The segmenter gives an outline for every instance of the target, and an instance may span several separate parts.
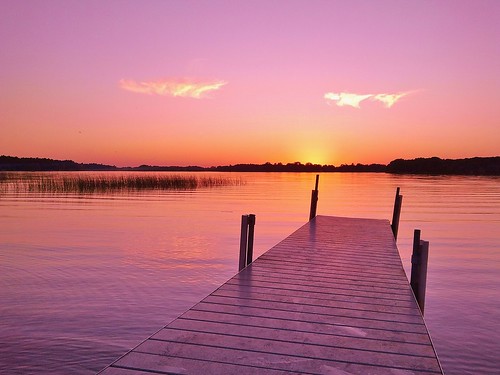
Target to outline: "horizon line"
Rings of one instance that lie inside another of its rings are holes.
[[[70,162],[81,165],[99,165],[105,167],[112,167],[117,169],[138,168],[144,167],[157,168],[196,168],[207,169],[224,167],[245,166],[263,166],[267,165],[276,166],[284,166],[291,165],[304,166],[327,167],[358,166],[387,166],[391,163],[397,160],[412,160],[429,159],[452,160],[462,160],[482,158],[498,158],[500,155],[490,156],[478,156],[455,158],[443,158],[438,156],[424,157],[417,157],[409,159],[399,158],[392,159],[389,163],[359,163],[361,162],[342,163],[338,165],[332,164],[322,164],[318,163],[297,161],[293,162],[273,162],[267,161],[263,163],[257,163],[243,162],[205,166],[191,164],[189,165],[164,165],[142,164],[134,166],[129,165],[125,166],[119,166],[112,164],[108,164],[97,162],[79,162],[72,159],[55,159],[47,157],[38,157],[14,156],[1,154],[0,158],[7,157],[7,158],[28,159],[35,159],[59,162]]]

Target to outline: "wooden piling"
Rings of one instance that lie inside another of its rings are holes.
[[[422,314],[424,314],[426,288],[427,270],[428,260],[429,242],[420,239],[420,230],[415,229],[414,233],[413,250],[411,261],[412,265],[411,272],[411,279],[410,284]]]
[[[239,271],[240,271],[246,267],[247,263],[247,250],[248,228],[248,215],[242,215],[241,224],[240,246],[239,265]]]
[[[317,206],[318,198],[319,175],[316,175],[315,188],[316,189],[312,190],[311,199],[310,213],[309,220],[311,220],[315,217],[316,217]]]
[[[254,228],[256,220],[254,214],[249,214],[247,215],[242,215],[241,226],[240,244],[239,265],[239,271],[240,271],[253,262]]]
[[[392,231],[395,239],[397,240],[398,230],[399,226],[400,216],[402,204],[402,199],[403,197],[404,196],[400,195],[400,187],[397,187],[394,206],[393,215],[391,226]]]

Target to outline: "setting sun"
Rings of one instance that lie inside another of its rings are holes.
[[[300,161],[304,163],[309,163],[322,165],[329,164],[336,164],[336,160],[332,157],[331,152],[326,151],[323,147],[318,147],[310,146],[312,147],[303,148],[302,151],[297,154],[297,161]]]

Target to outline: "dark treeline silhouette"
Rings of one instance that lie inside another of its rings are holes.
[[[385,172],[386,165],[376,164],[365,165],[361,164],[341,165],[340,167],[336,167],[333,165],[322,165],[309,163],[303,164],[299,162],[283,164],[281,163],[275,163],[273,164],[268,162],[264,164],[240,164],[225,166],[212,167],[210,170],[223,171],[248,172]]]
[[[56,160],[45,158],[22,158],[2,155],[0,158],[0,171],[106,171],[117,170],[117,167],[113,166],[94,163],[79,163],[69,160]]]
[[[391,162],[387,167],[387,173],[424,174],[429,174],[436,175],[440,174],[451,175],[500,175],[500,157],[480,157],[461,159],[441,159],[436,156],[431,158],[418,158],[410,160],[398,159]]]
[[[303,164],[299,162],[283,164],[282,163],[248,164],[240,164],[224,166],[207,167],[193,166],[157,166],[143,165],[136,167],[118,167],[109,165],[90,163],[92,164],[79,163],[69,160],[62,161],[44,158],[22,158],[2,155],[0,158],[0,171],[218,171],[223,172],[227,171],[242,172],[347,172],[384,172],[387,166],[380,164],[369,164],[371,165],[358,164],[342,165],[338,167],[331,165],[322,165],[309,163]]]
[[[299,162],[284,164],[280,163],[248,164],[240,164],[210,167],[190,166],[155,166],[143,165],[136,167],[119,167],[108,165],[92,163],[88,164],[75,162],[70,160],[56,160],[44,158],[23,158],[1,155],[0,160],[0,171],[217,171],[224,172],[228,171],[237,172],[382,172],[404,174],[435,174],[478,175],[500,175],[500,157],[480,157],[464,159],[419,158],[410,160],[396,159],[387,165],[379,164],[343,164],[337,167],[333,165],[322,165],[309,163],[303,164]]]
[[[142,166],[134,167],[130,167],[116,168],[118,170],[144,171],[202,171],[206,170],[206,168],[197,166],[158,166],[140,165]]]

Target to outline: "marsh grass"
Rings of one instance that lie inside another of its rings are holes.
[[[162,174],[123,174],[115,175],[111,173],[107,174],[44,174],[40,173],[34,174],[14,174],[0,173],[0,193],[14,192],[18,193],[27,192],[50,193],[78,193],[83,194],[137,191],[188,190],[193,190],[201,188],[212,188],[242,185],[241,179],[218,176],[205,176]]]

